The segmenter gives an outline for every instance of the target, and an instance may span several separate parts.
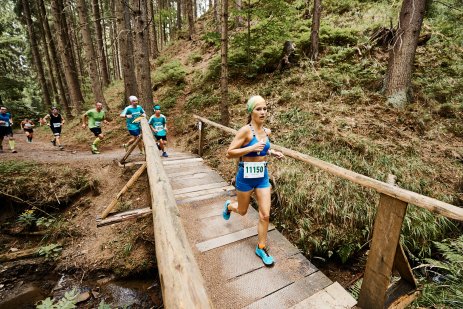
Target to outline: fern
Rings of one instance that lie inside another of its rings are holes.
[[[463,235],[454,240],[445,240],[442,242],[432,242],[438,252],[442,257],[441,261],[433,259],[426,259],[427,265],[421,265],[426,272],[424,277],[420,278],[424,285],[422,295],[415,301],[414,305],[418,307],[422,306],[439,308],[463,308]]]

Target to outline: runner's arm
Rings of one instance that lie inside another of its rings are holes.
[[[230,159],[233,158],[238,158],[243,156],[251,152],[256,152],[260,151],[264,148],[265,144],[263,141],[259,141],[259,142],[253,145],[243,148],[241,148],[250,132],[248,131],[250,130],[248,126],[243,126],[238,132],[235,136],[229,147],[227,151],[226,157]]]
[[[87,120],[88,122],[88,117],[86,113],[82,116],[82,128],[85,128],[86,126]]]

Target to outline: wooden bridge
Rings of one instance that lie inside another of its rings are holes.
[[[338,283],[333,282],[317,269],[287,240],[270,224],[268,240],[271,251],[276,260],[276,266],[269,268],[264,266],[261,260],[254,255],[257,233],[258,213],[251,207],[245,217],[233,215],[229,221],[224,221],[221,214],[224,201],[235,196],[235,189],[205,164],[199,156],[180,152],[172,153],[169,158],[161,158],[147,121],[142,119],[142,128],[146,154],[146,160],[128,183],[102,214],[98,224],[105,225],[130,217],[153,213],[156,253],[165,308],[350,308],[356,306],[363,308],[403,308],[416,297],[416,282],[399,241],[401,227],[408,202],[450,218],[463,221],[463,209],[395,186],[391,183],[384,183],[325,162],[295,151],[274,145],[272,147],[295,159],[303,161],[335,175],[379,192],[381,196],[376,217],[370,253],[366,267],[358,304]],[[146,168],[148,174],[151,192],[152,208],[138,210],[105,218],[121,196]],[[203,155],[204,133],[207,124],[234,135],[235,131],[195,115],[199,122],[199,155]],[[390,280],[393,269],[397,270],[402,278],[392,286]],[[120,163],[124,163],[136,145],[134,143]]]

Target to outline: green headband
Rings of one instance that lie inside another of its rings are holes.
[[[252,113],[253,109],[254,110],[256,103],[256,98],[259,96],[252,96],[247,102],[247,111],[248,113]]]

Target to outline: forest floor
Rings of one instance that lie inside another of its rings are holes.
[[[117,161],[124,155],[124,149],[119,147],[103,146],[99,155],[94,155],[88,150],[82,150],[83,146],[66,144],[64,139],[65,150],[61,151],[50,143],[49,136],[39,133],[32,143],[26,143],[25,134],[15,134],[17,153],[1,153],[0,160],[38,162],[42,168],[46,169],[50,166],[82,171],[96,181],[97,185],[94,189],[75,198],[67,208],[52,212],[51,216],[62,222],[61,227],[53,232],[63,236],[54,237],[43,233],[37,236],[32,231],[22,228],[20,223],[16,222],[17,210],[2,214],[0,244],[3,253],[43,246],[49,243],[50,238],[63,247],[60,257],[54,261],[36,257],[29,259],[2,263],[0,271],[0,308],[15,306],[29,305],[48,296],[59,297],[69,288],[76,287],[81,294],[90,290],[95,292],[89,301],[82,303],[84,308],[92,308],[103,299],[114,306],[133,305],[140,308],[147,306],[158,306],[162,304],[156,266],[154,247],[154,239],[151,216],[138,219],[135,224],[129,221],[99,228],[96,227],[96,218],[106,207],[133,174],[137,167],[128,167],[124,169],[118,166]],[[147,176],[143,174],[133,187],[124,196],[116,211],[138,208],[149,207],[150,203]],[[143,160],[144,156],[135,151],[128,160]],[[123,285],[114,285],[114,279],[126,278]],[[18,303],[19,299],[24,299],[24,292],[30,298],[28,303]],[[57,207],[61,203],[57,198]],[[43,281],[44,276],[50,279]],[[131,283],[134,287],[126,287]],[[54,194],[52,189],[48,194]],[[49,175],[53,177],[60,175]]]

